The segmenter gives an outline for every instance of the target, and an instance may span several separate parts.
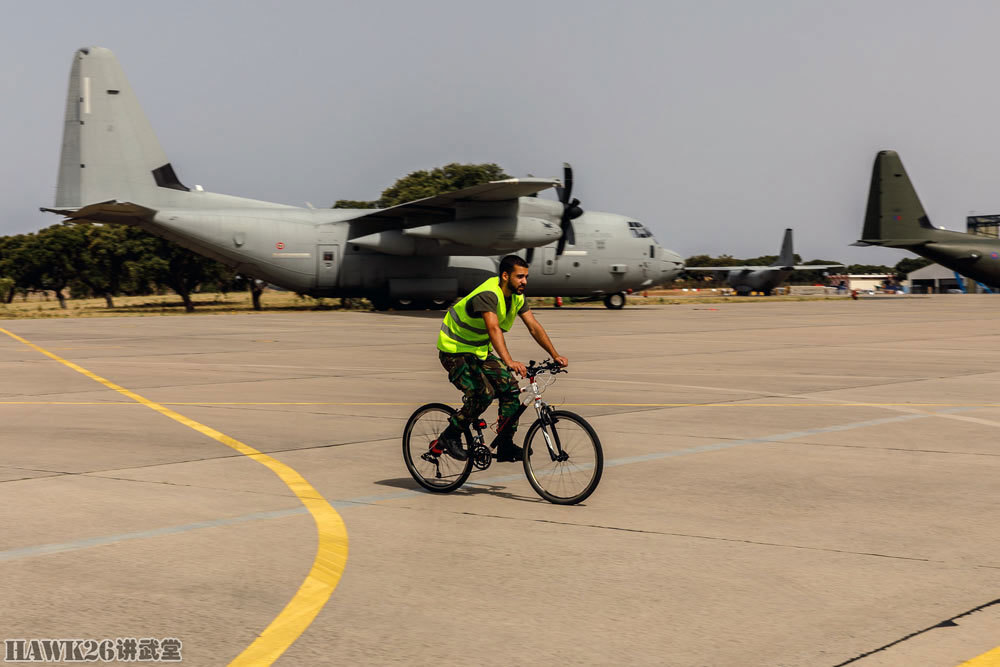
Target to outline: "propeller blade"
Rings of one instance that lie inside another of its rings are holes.
[[[583,214],[583,210],[580,206],[580,200],[575,198],[571,199],[573,184],[573,172],[570,164],[564,162],[564,170],[563,187],[556,187],[557,194],[563,207],[560,223],[562,234],[557,244],[556,252],[557,256],[562,255],[567,243],[575,245],[575,232],[572,224],[572,220],[579,217]]]
[[[565,194],[560,193],[560,199],[564,204],[569,201],[572,194],[573,184],[573,172],[570,164],[564,162],[564,182]]]

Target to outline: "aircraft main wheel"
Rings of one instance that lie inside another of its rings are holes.
[[[624,293],[620,292],[605,296],[604,301],[604,305],[609,309],[620,309],[624,307],[626,301],[626,297]]]
[[[391,300],[385,296],[369,296],[368,299],[372,305],[373,308],[378,311],[387,311],[392,305]]]
[[[433,310],[445,310],[451,305],[452,301],[448,299],[432,299],[428,307]]]

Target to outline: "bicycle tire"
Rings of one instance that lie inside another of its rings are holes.
[[[402,445],[404,462],[413,479],[424,488],[434,493],[450,493],[463,485],[471,473],[474,461],[471,456],[464,461],[459,461],[445,454],[439,456],[439,463],[448,467],[448,473],[442,478],[428,476],[433,466],[414,463],[413,453],[418,450],[421,455],[429,449],[430,439],[436,438],[447,425],[447,419],[457,411],[453,407],[439,403],[430,403],[417,408],[408,420],[403,432]],[[426,418],[436,413],[442,417],[436,420]],[[425,425],[424,429],[419,428],[421,424]],[[447,481],[434,481],[441,478]],[[435,469],[440,471],[440,466]]]
[[[550,413],[553,423],[551,428],[559,438],[559,422],[568,422],[577,425],[581,433],[587,436],[590,446],[589,450],[582,436],[574,437],[574,444],[567,443],[566,447],[577,450],[568,461],[562,462],[553,461],[543,437],[538,437],[542,428],[542,418],[536,419],[528,429],[524,442],[524,471],[530,485],[544,499],[555,504],[569,505],[579,503],[586,499],[596,490],[603,473],[603,451],[599,438],[593,428],[584,418],[573,412],[557,410]],[[560,463],[569,464],[575,457],[579,460],[575,465],[578,471],[585,471],[588,465],[593,472],[580,484],[574,484],[573,489],[579,486],[579,490],[569,489],[566,472],[573,472],[568,465],[561,467]],[[573,432],[564,427],[564,436]]]

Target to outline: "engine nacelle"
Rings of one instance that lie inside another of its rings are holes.
[[[540,247],[556,240],[562,235],[559,226],[538,218],[519,216],[515,218],[490,218],[472,219],[421,226],[403,230],[405,236],[443,240],[463,245],[495,249],[500,250],[513,248]]]

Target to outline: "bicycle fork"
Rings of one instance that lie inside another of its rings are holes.
[[[533,377],[529,385],[533,395],[532,404],[539,419],[541,432],[552,461],[564,461],[568,459],[568,455],[562,450],[558,434],[554,426],[554,422],[551,416],[551,408],[543,401],[536,382]],[[526,404],[522,403],[518,416],[527,408]],[[522,392],[527,391],[529,387],[521,388]]]

